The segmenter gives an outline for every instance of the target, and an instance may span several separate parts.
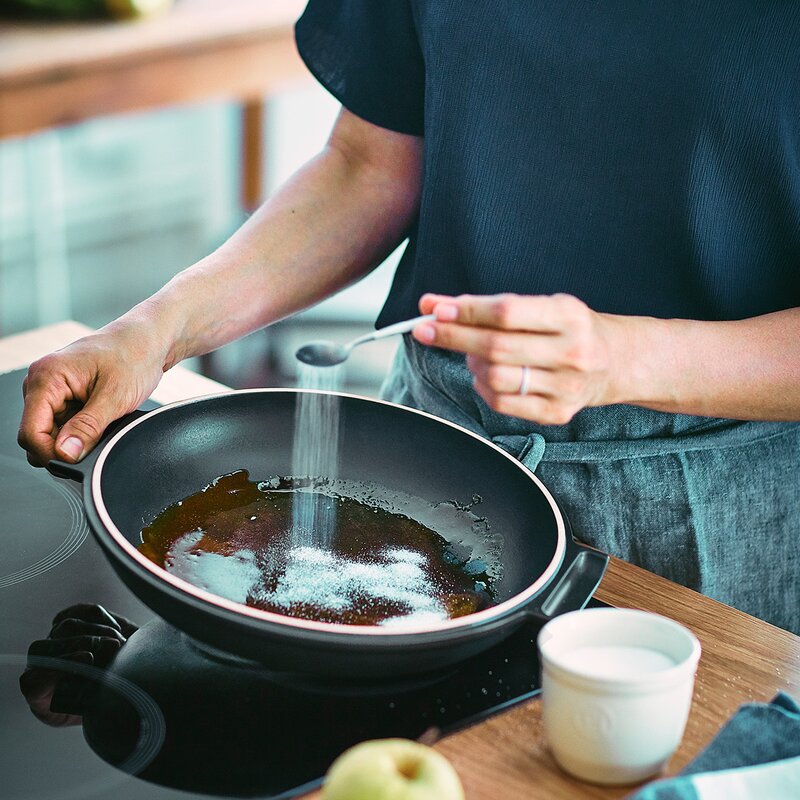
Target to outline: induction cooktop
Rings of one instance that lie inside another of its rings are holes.
[[[316,788],[333,760],[351,745],[370,738],[400,737],[430,741],[525,701],[540,692],[535,641],[539,626],[529,622],[498,646],[442,674],[378,685],[329,686],[263,668],[201,647],[144,607],[116,576],[87,529],[77,485],[29,466],[15,439],[22,408],[21,386],[24,370],[0,375],[0,755],[1,795],[8,800],[62,800],[112,797],[119,800],[219,797],[292,798]]]

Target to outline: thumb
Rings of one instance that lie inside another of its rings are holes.
[[[90,397],[85,406],[62,426],[56,440],[55,449],[58,456],[66,461],[73,462],[79,461],[93,449],[107,427],[127,410],[113,394],[102,390]]]
[[[421,314],[428,314],[432,313],[437,304],[447,301],[451,301],[455,298],[451,296],[431,293],[426,293],[420,298],[419,307]]]

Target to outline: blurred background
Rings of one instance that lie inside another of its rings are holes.
[[[255,206],[324,145],[339,106],[302,67],[293,47],[292,25],[304,5],[294,0],[181,0],[150,18],[146,6],[127,8],[135,19],[113,20],[98,12],[76,22],[6,6],[0,24],[0,335],[4,336],[70,319],[96,328],[119,315],[225,240]],[[387,293],[400,250],[365,280],[312,309],[189,363],[189,367],[236,388],[295,385],[295,349],[309,339],[325,338],[345,341],[370,329]],[[346,389],[375,396],[397,346],[396,340],[360,348],[349,361]]]

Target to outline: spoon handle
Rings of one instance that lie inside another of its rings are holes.
[[[364,335],[350,342],[347,346],[348,350],[363,343],[407,332],[411,330],[417,325],[423,322],[434,320],[436,315],[425,315],[399,322]]]
[[[393,335],[405,333],[410,331],[419,324],[425,322],[435,320],[435,315],[431,314],[416,317],[408,320],[402,321],[380,329],[372,333],[371,339],[381,339]]]

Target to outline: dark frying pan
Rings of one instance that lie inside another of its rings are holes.
[[[385,487],[435,503],[481,496],[480,514],[502,538],[503,577],[495,586],[498,605],[454,620],[416,627],[349,626],[309,621],[258,610],[212,595],[160,569],[137,550],[141,528],[167,506],[199,490],[219,475],[246,468],[253,479],[290,475],[295,403],[299,390],[240,390],[172,405],[124,419],[107,440],[77,466],[53,461],[48,468],[55,474],[83,481],[84,503],[90,526],[118,575],[154,611],[198,641],[276,669],[337,678],[375,678],[434,670],[456,663],[497,643],[530,617],[542,619],[584,606],[602,577],[608,556],[574,543],[565,518],[549,492],[525,466],[491,442],[438,417],[390,403],[341,394],[342,435],[340,477]]]

